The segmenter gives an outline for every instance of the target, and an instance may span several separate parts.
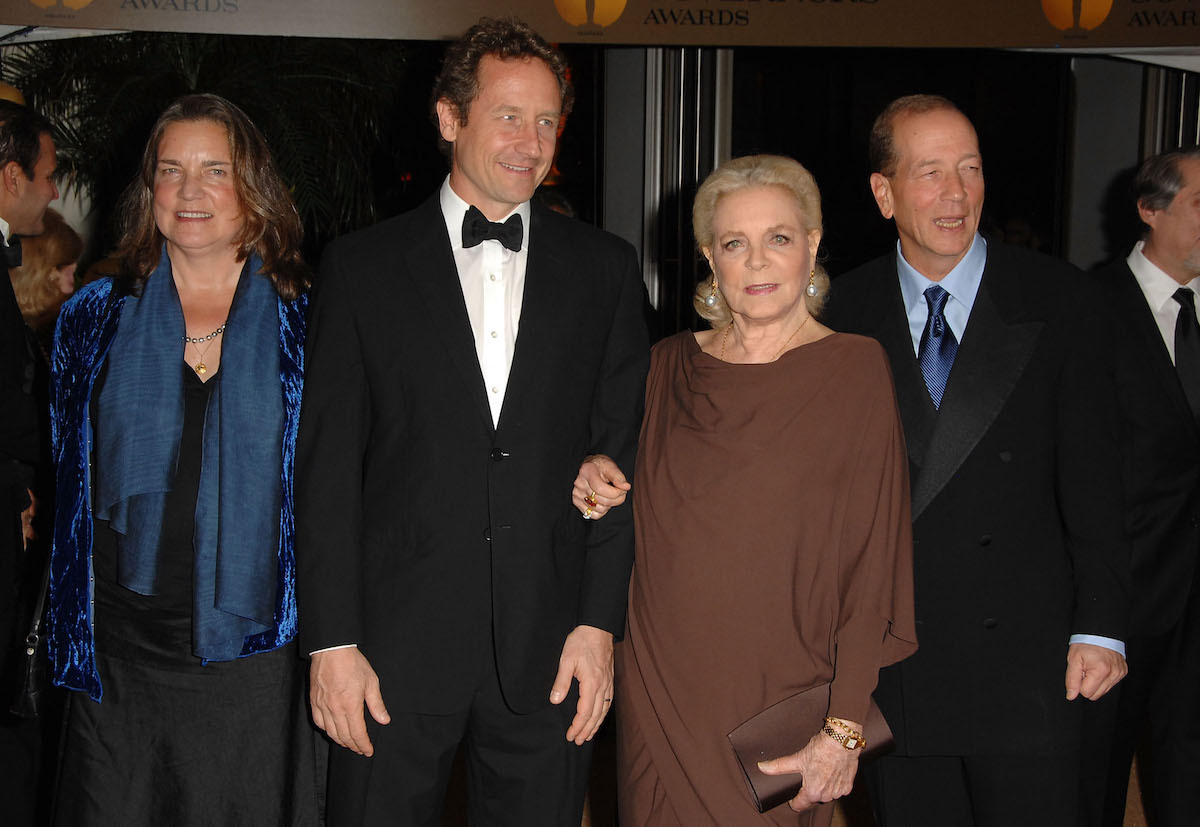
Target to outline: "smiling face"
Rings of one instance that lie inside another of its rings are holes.
[[[457,111],[445,98],[437,103],[439,126],[443,138],[453,145],[450,186],[459,197],[480,209],[489,220],[498,221],[530,197],[550,170],[561,116],[562,94],[553,73],[542,60],[533,58],[502,60],[488,54],[480,60],[477,73],[479,94],[471,104],[466,123],[460,122]]]
[[[224,253],[236,248],[235,241],[243,227],[243,214],[235,184],[231,150],[225,127],[211,121],[177,121],[167,126],[158,145],[153,191],[153,209],[156,226],[167,240],[169,252],[196,255]]]
[[[936,282],[948,274],[968,252],[979,225],[984,198],[984,182],[977,136],[970,122],[962,114],[952,110],[936,110],[918,114],[903,114],[894,119],[893,139],[898,159],[894,175],[871,174],[871,187],[881,214],[895,219],[904,258],[921,274]]]
[[[1148,259],[1178,282],[1185,284],[1200,276],[1200,158],[1183,158],[1178,163],[1181,185],[1173,200],[1163,209],[1149,209],[1139,204],[1139,214],[1143,220],[1151,228],[1142,251]]]
[[[720,198],[713,215],[713,247],[702,250],[715,275],[723,297],[735,317],[756,323],[771,323],[803,318],[807,313],[805,292],[821,237],[819,230],[806,231],[804,217],[790,192],[780,186],[755,186],[734,191]]]

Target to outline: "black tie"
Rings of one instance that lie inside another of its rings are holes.
[[[462,247],[470,248],[490,239],[499,241],[506,248],[514,252],[521,251],[523,237],[523,224],[521,216],[517,214],[510,216],[508,220],[502,223],[491,222],[476,207],[470,206],[464,218],[462,232]]]
[[[22,253],[20,237],[14,237],[7,240],[5,247],[4,252],[7,265],[9,269],[20,267],[22,263]]]
[[[1200,421],[1200,324],[1198,324],[1195,306],[1195,295],[1191,289],[1179,288],[1172,297],[1180,304],[1175,331],[1175,363],[1177,373],[1189,405],[1195,417]]]

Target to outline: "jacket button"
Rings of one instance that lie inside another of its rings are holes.
[[[992,541],[991,535],[984,534],[979,539],[979,545],[985,547],[990,545]]]
[[[985,629],[995,629],[998,625],[998,621],[996,618],[992,618],[988,617],[990,618],[985,618],[982,622],[982,624]]]
[[[498,462],[510,456],[510,454],[498,448],[494,448],[491,452],[490,457],[491,461]]]
[[[485,529],[484,536],[483,534],[485,541],[491,542],[491,535],[490,528],[486,530]]]
[[[1001,461],[1006,463],[1012,461],[1012,452],[1008,450],[1003,450],[999,452],[999,457]]]

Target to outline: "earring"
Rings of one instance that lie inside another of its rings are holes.
[[[709,294],[704,300],[705,307],[711,308],[715,307],[717,300],[717,295],[718,289],[714,273]]]
[[[810,273],[810,277],[805,292],[810,297],[817,297],[819,290],[815,282],[815,268]]]

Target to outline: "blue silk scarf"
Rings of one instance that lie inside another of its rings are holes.
[[[204,426],[202,468],[195,512],[193,610],[194,654],[206,660],[232,660],[241,654],[246,638],[272,629],[279,573],[278,549],[284,409],[280,384],[278,299],[268,278],[260,274],[261,261],[253,255],[242,272],[223,336],[220,370],[208,402]],[[180,363],[185,325],[165,246],[159,264],[139,295],[126,297],[107,362],[108,372],[98,400],[95,452],[95,513],[118,532],[118,581],[125,587],[145,595],[155,594],[165,500],[173,479],[183,422],[183,393]]]

